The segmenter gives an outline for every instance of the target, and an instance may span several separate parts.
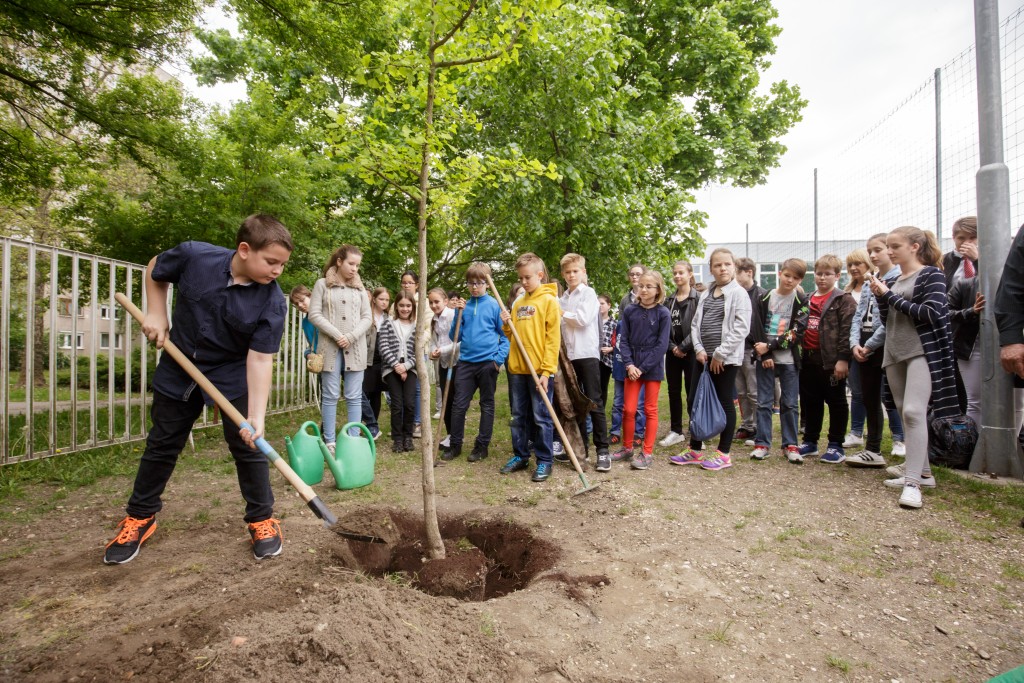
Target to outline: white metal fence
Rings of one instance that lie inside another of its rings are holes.
[[[10,238],[0,238],[0,448],[0,465],[144,439],[148,428],[149,386],[158,355],[141,333],[141,326],[116,304],[114,294],[120,291],[145,310],[146,302],[143,280],[145,266]],[[273,388],[267,412],[284,412],[312,404],[314,386],[304,366],[304,341],[299,313],[290,307],[281,349],[275,360]],[[204,411],[196,427],[214,425],[213,411]]]

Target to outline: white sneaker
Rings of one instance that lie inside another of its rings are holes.
[[[770,451],[768,447],[764,446],[756,446],[751,454],[751,458],[757,460],[763,460],[767,459],[770,455]]]
[[[446,436],[440,443],[441,447],[449,448],[450,446],[450,435],[446,435]]]
[[[683,435],[674,431],[670,431],[663,439],[659,441],[659,444],[664,447],[669,447],[677,444],[683,441],[684,439]]]
[[[421,426],[420,424],[416,424],[414,425],[413,436],[415,438],[421,438],[422,434]]]
[[[906,449],[905,445],[903,441],[893,441],[892,446],[891,454],[895,456],[906,456]]]
[[[923,507],[922,492],[918,486],[908,485],[902,488],[902,493],[899,499],[899,507],[917,509]]]
[[[887,467],[886,470],[887,473],[895,477],[903,477],[905,474],[905,463],[900,463],[895,465]]]
[[[884,485],[891,488],[903,488],[907,486],[905,477],[899,477],[885,480]],[[920,487],[925,488],[936,488],[936,482],[934,477],[930,477],[921,479]]]
[[[850,433],[846,435],[844,442],[841,444],[845,448],[850,448],[859,446],[863,446],[864,442],[863,438],[859,436]]]
[[[436,419],[435,420],[440,418],[440,411],[435,411],[432,416],[432,419]]]
[[[886,462],[883,456],[878,453],[865,450],[847,457],[846,464],[853,467],[885,467]]]
[[[756,442],[752,439],[749,439],[744,441],[744,445],[747,446],[751,447],[755,446]]]

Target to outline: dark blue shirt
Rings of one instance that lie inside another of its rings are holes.
[[[249,350],[272,355],[279,350],[284,328],[287,303],[277,282],[241,285],[232,283],[231,262],[236,251],[200,242],[189,241],[158,254],[151,276],[156,281],[176,284],[176,293],[169,338],[230,401],[247,394],[246,362]],[[168,354],[163,354],[154,376],[153,389],[175,399],[186,400],[197,386]],[[213,404],[208,396],[203,396],[208,404]]]

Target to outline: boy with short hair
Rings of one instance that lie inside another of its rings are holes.
[[[742,418],[742,422],[734,437],[735,440],[747,442],[755,439],[757,423],[758,389],[757,373],[753,359],[753,347],[756,333],[763,328],[760,302],[768,293],[755,282],[756,266],[753,260],[747,257],[740,257],[735,260],[736,270],[736,281],[748,293],[751,303],[751,312],[750,331],[745,341],[744,358],[736,377],[736,390]]]
[[[808,312],[807,299],[796,290],[806,273],[806,264],[802,259],[790,258],[783,263],[779,274],[778,287],[760,298],[757,303],[759,320],[763,321],[753,333],[758,395],[755,446],[751,456],[755,461],[769,458],[772,435],[772,420],[776,378],[782,387],[779,399],[783,454],[794,464],[802,461],[797,442],[799,379],[799,348],[797,341],[806,329]]]
[[[459,338],[455,339],[455,323],[449,329],[449,338],[460,344],[458,367],[452,382],[452,415],[449,448],[442,451],[441,460],[449,461],[460,455],[465,433],[466,415],[474,394],[479,390],[481,415],[478,433],[468,462],[477,462],[488,457],[488,448],[492,437],[495,407],[494,396],[500,367],[508,357],[509,343],[503,329],[500,306],[487,291],[491,268],[486,264],[473,261],[466,270],[466,282],[471,297],[468,301],[460,298],[454,301],[454,309],[462,309],[462,321],[459,327]]]
[[[141,332],[160,349],[168,337],[246,418],[253,431],[241,430],[224,420],[224,436],[235,462],[255,559],[279,555],[283,548],[280,522],[273,518],[273,499],[267,459],[255,448],[255,440],[262,436],[272,376],[274,354],[279,350],[284,328],[287,303],[277,281],[294,248],[290,232],[270,215],[256,214],[245,219],[237,233],[235,250],[198,242],[184,242],[152,258],[146,270],[145,283],[148,305]],[[155,515],[162,507],[161,496],[195,422],[206,404],[213,403],[169,354],[162,355],[153,378],[152,425],[126,510],[127,516],[120,522],[118,535],[105,547],[105,564],[123,564],[133,560],[156,529]],[[177,284],[172,326],[167,319],[167,295],[170,283]]]
[[[596,293],[587,283],[586,264],[585,257],[570,252],[561,258],[560,267],[567,288],[559,300],[562,311],[561,331],[569,360],[572,364],[583,393],[595,403],[595,409],[589,413],[593,429],[593,438],[596,451],[596,471],[607,472],[611,467],[605,409],[602,393],[601,378],[601,347],[602,325],[600,318],[600,303]],[[587,444],[587,414],[581,413],[576,417],[585,448]]]
[[[824,405],[828,405],[830,422],[828,434],[828,446],[821,458],[822,462],[836,464],[845,462],[845,455],[842,444],[849,415],[849,407],[846,396],[846,379],[852,354],[849,344],[850,330],[856,306],[852,296],[836,287],[843,264],[835,255],[827,254],[815,261],[815,281],[817,288],[810,298],[808,305],[808,322],[803,336],[800,377],[800,405],[806,420],[804,442],[799,451],[801,458],[818,455],[818,441],[824,417]]]
[[[533,253],[524,253],[517,261],[515,266],[524,291],[512,304],[512,312],[502,312],[505,334],[511,339],[513,325],[530,358],[523,356],[518,344],[513,343],[508,357],[509,393],[511,407],[513,456],[500,470],[503,475],[528,468],[530,457],[529,447],[531,442],[537,457],[537,465],[532,476],[534,483],[548,480],[552,470],[554,425],[550,413],[539,392],[544,391],[550,404],[554,393],[554,377],[558,370],[558,358],[561,341],[561,311],[557,297],[557,285],[552,282],[545,283],[546,269],[541,259]],[[539,379],[539,387],[534,383],[528,362],[532,364]]]

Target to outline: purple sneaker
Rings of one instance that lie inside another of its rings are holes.
[[[713,471],[716,471],[728,468],[732,466],[730,455],[721,453],[720,451],[716,451],[716,456],[701,462],[702,469]]]
[[[669,459],[670,464],[677,465],[701,465],[705,455],[697,451],[692,450],[688,450],[678,455],[670,456]]]

